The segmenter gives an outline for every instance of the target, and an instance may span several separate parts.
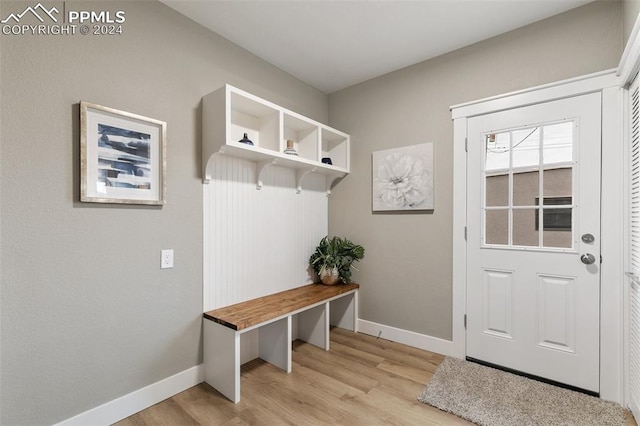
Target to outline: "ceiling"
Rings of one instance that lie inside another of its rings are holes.
[[[161,0],[165,4],[281,69],[327,94],[503,33],[585,4],[593,0],[374,0]]]

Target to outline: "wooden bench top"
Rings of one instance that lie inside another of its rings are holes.
[[[288,290],[262,297],[206,312],[203,314],[205,318],[235,330],[241,330],[299,310],[342,294],[359,288],[359,284],[352,283],[330,286],[319,284],[312,284]]]

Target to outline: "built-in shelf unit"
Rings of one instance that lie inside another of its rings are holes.
[[[336,180],[349,174],[350,139],[349,135],[320,123],[229,85],[225,86],[203,97],[203,171],[204,183],[209,183],[215,155],[223,154],[245,159],[254,162],[256,166],[256,188],[261,189],[263,172],[268,166],[276,165],[295,169],[298,194],[302,189],[304,178],[310,173],[325,174],[327,195]],[[291,140],[298,156],[283,153],[287,146],[287,140]],[[239,142],[246,133],[253,145]],[[332,165],[323,163],[322,159],[327,157],[331,159]]]

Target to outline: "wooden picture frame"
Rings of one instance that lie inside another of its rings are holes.
[[[81,182],[80,201],[85,202],[154,205],[164,205],[166,201],[166,122],[83,101],[80,101],[80,142]]]

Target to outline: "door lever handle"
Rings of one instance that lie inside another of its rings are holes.
[[[588,265],[595,263],[596,258],[595,257],[593,254],[587,253],[582,255],[581,255],[580,259],[583,264]]]

